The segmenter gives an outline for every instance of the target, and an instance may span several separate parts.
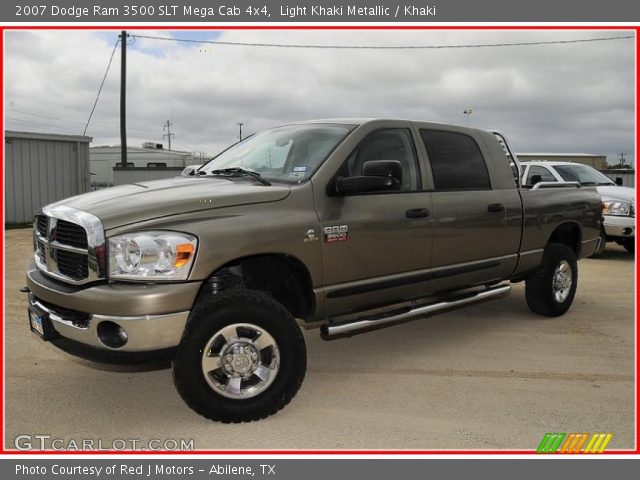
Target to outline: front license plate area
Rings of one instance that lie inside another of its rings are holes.
[[[42,311],[34,306],[30,304],[28,311],[29,324],[31,331],[40,337],[43,341],[48,341],[55,337],[56,333],[51,323],[51,321],[47,313]]]

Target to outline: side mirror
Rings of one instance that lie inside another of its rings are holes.
[[[537,174],[533,175],[532,174],[529,178],[529,184],[533,186],[542,181],[542,179],[541,175]]]
[[[399,161],[391,160],[378,160],[374,161],[368,161],[364,163],[361,176],[345,177],[337,177],[335,184],[336,192],[340,194],[350,194],[357,193],[400,189],[402,182],[402,167]]]
[[[335,182],[336,192],[340,194],[348,194],[386,190],[391,190],[393,186],[393,181],[390,177],[372,176],[356,176],[352,177],[338,177]]]

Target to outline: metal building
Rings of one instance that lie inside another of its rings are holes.
[[[89,145],[92,137],[40,133],[5,131],[5,223],[10,224],[29,223],[33,221],[33,216],[44,206],[50,203],[89,191],[90,180],[89,159]]]
[[[189,165],[202,163],[202,159],[196,157],[190,152],[163,149],[163,145],[149,142],[145,142],[142,147],[128,146],[127,151],[127,167],[134,167],[138,168],[147,167],[155,168],[170,167],[180,168],[180,170]],[[94,186],[99,187],[113,186],[121,184],[114,179],[114,168],[123,166],[121,162],[121,146],[95,146],[90,149],[91,180]]]
[[[171,178],[179,176],[184,169],[183,167],[113,167],[113,186],[116,186],[154,180],[157,180]]]
[[[606,170],[602,170],[602,172],[621,186],[633,188],[635,187],[635,169],[608,169]]]

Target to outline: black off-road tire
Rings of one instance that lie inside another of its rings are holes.
[[[260,292],[247,290],[237,290],[218,294],[197,302],[192,311],[172,365],[174,382],[178,392],[187,405],[197,413],[209,419],[226,423],[248,422],[265,418],[279,411],[293,399],[302,384],[306,370],[306,346],[301,330],[292,315],[283,306],[268,295]],[[237,323],[250,323],[263,329],[271,335],[277,344],[280,357],[279,368],[274,380],[264,391],[250,398],[228,398],[215,391],[206,380],[201,365],[203,350],[212,336],[222,328]]]
[[[619,243],[630,253],[634,254],[635,252],[635,238],[633,237],[629,237],[621,239]]]
[[[600,235],[600,243],[598,249],[588,258],[597,258],[601,256],[604,252],[606,248],[607,239],[606,234],[603,228],[601,228]]]
[[[577,259],[573,249],[563,244],[550,243],[545,248],[541,264],[531,273],[526,278],[525,293],[527,303],[531,311],[537,314],[552,317],[560,316],[567,312],[571,305],[575,296],[578,279]],[[567,297],[562,302],[558,302],[554,295],[553,282],[556,268],[562,261],[566,261],[570,266],[572,273],[572,283]]]

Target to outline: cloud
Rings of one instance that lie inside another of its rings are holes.
[[[618,152],[634,153],[634,40],[624,40],[558,45],[428,50],[355,50],[268,48],[205,45],[136,38],[128,48],[127,117],[129,144],[162,140],[162,124],[173,117],[176,148],[214,153],[236,140],[237,122],[244,121],[246,133],[297,120],[328,117],[397,117],[465,124],[464,108],[473,108],[470,125],[485,128],[497,128],[507,133],[518,151],[584,152],[614,155]],[[8,129],[82,133],[118,32],[50,31],[6,32],[6,92]],[[576,31],[247,31],[213,32],[129,32],[136,34],[225,41],[300,44],[384,45],[467,44],[544,41],[623,35],[627,32]],[[88,133],[94,137],[94,144],[119,144],[119,55],[118,51]]]

